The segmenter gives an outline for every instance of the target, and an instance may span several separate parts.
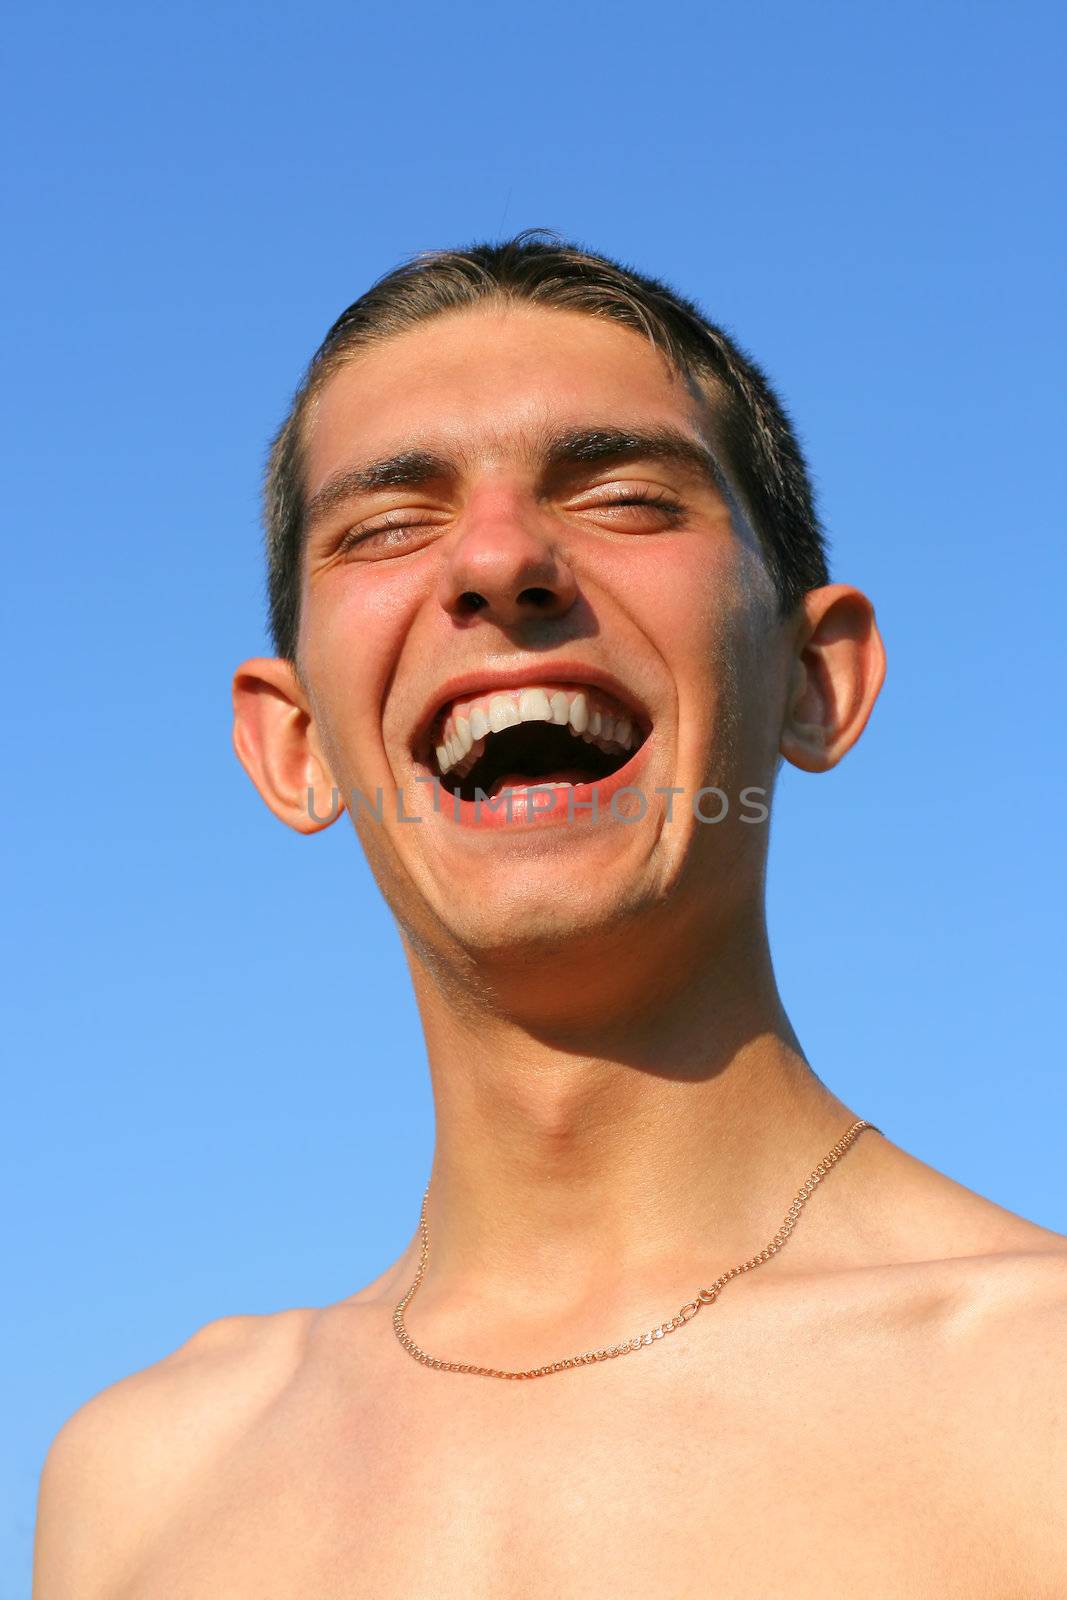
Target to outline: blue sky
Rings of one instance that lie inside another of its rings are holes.
[[[171,1350],[212,1316],[338,1299],[383,1270],[413,1231],[433,1139],[423,1049],[398,942],[350,831],[291,835],[267,813],[230,751],[229,681],[236,662],[266,648],[257,500],[263,453],[308,357],[335,315],[383,271],[413,251],[544,225],[671,281],[735,334],[779,384],[810,454],[833,547],[833,573],[872,594],[890,654],[887,683],[863,741],[833,775],[784,774],[773,833],[769,914],[781,990],[811,1061],[837,1094],[914,1154],[1022,1215],[1067,1231],[1059,972],[1062,918],[1064,502],[1063,125],[1053,82],[1062,44],[1051,6],[960,3],[488,7],[38,5],[8,16],[5,352],[9,814],[1,845],[9,911],[5,982],[8,1266],[17,1311],[0,1467],[0,1600],[25,1593],[37,1471],[55,1429],[94,1391]]]

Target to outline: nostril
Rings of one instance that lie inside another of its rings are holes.
[[[519,602],[530,604],[539,608],[544,608],[554,602],[555,596],[550,589],[542,587],[533,587],[522,590],[518,597]]]
[[[459,598],[459,603],[463,610],[473,612],[483,609],[488,603],[485,597],[475,591],[464,591]]]

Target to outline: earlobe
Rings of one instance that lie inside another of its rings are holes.
[[[870,600],[856,588],[838,583],[809,591],[802,602],[779,752],[794,765],[806,771],[819,772],[833,768],[860,738],[885,677],[885,651]]]
[[[315,833],[335,821],[341,810],[333,778],[326,763],[304,692],[290,663],[280,658],[253,658],[242,663],[233,677],[233,746],[238,757],[270,810],[289,826],[302,833]]]

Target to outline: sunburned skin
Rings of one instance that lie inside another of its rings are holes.
[[[771,796],[782,759],[814,774],[834,767],[862,735],[884,677],[884,653],[869,599],[844,582],[813,589],[785,619],[742,501],[709,468],[717,419],[644,337],[605,319],[541,306],[488,304],[418,324],[362,351],[331,375],[308,420],[304,468],[310,516],[302,581],[298,662],[252,657],[235,674],[235,749],[264,800],[287,825],[307,834],[329,824],[331,796],[398,791],[404,810],[345,808],[401,930],[427,1043],[438,1125],[427,1217],[433,1250],[405,1325],[420,1347],[450,1361],[518,1371],[612,1344],[654,1325],[769,1242],[808,1176],[859,1116],[882,1126],[874,1104],[845,1105],[809,1066],[777,993],[763,910],[768,830],[735,803],[744,791]],[[375,1281],[333,1305],[222,1319],[81,1407],[53,1443],[41,1487],[35,1600],[555,1600],[571,1596],[687,1600],[1062,1600],[1067,1593],[1067,1241],[964,1188],[896,1145],[891,1130],[866,1129],[818,1185],[784,1246],[668,1337],[620,1358],[519,1382],[434,1370],[409,1358],[391,1320],[419,1265],[418,1237]],[[572,793],[638,788],[640,815],[537,819],[532,778]],[[472,826],[463,790],[478,764],[517,814]],[[691,798],[713,786],[731,801],[723,820],[707,826]],[[871,911],[860,902],[840,938],[859,936]],[[821,1001],[832,1011],[838,975],[827,965]],[[378,1065],[353,1055],[354,1086]]]

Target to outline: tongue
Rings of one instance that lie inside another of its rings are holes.
[[[557,783],[564,783],[575,785],[590,782],[589,775],[576,769],[567,769],[536,777],[516,773],[506,774],[494,782],[489,792],[489,798],[495,798],[506,789],[542,786]]]

